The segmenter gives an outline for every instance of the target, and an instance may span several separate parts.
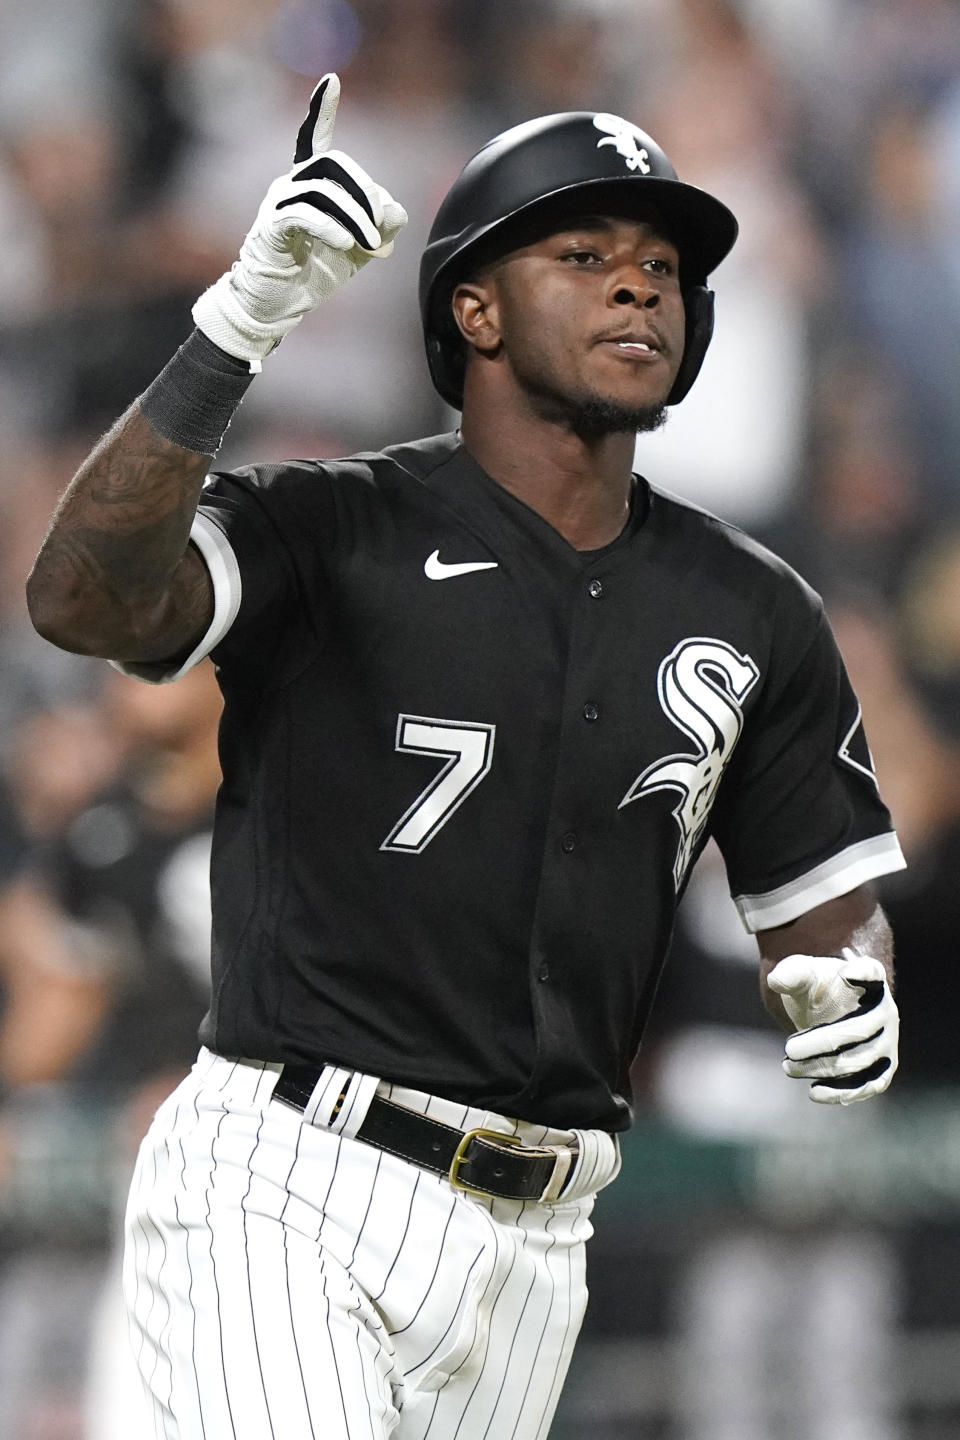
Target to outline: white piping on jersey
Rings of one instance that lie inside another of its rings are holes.
[[[735,896],[734,901],[745,926],[751,933],[786,924],[826,901],[847,893],[869,880],[907,867],[895,833],[889,832],[857,842],[800,876],[769,892],[761,894]]]

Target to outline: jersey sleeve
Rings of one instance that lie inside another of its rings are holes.
[[[753,932],[786,924],[819,905],[881,875],[903,868],[905,864],[888,812],[880,796],[858,702],[826,618],[818,606],[812,639],[800,651],[800,659],[777,675],[775,665],[761,698],[747,719],[741,741],[722,786],[712,828],[725,859],[731,892],[746,928]],[[791,646],[780,641],[783,652],[791,654]]]
[[[208,630],[187,659],[173,663],[110,662],[123,672],[152,683],[173,681],[210,654],[219,668],[236,667],[239,677],[252,684],[262,680],[294,646],[302,651],[316,645],[326,608],[323,602],[323,553],[332,540],[334,514],[321,467],[306,461],[279,466],[252,466],[228,472],[212,471],[204,485],[190,535],[211,576],[215,610]]]

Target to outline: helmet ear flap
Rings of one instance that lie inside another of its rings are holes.
[[[428,330],[425,335],[428,367],[433,384],[443,399],[454,409],[462,409],[466,361],[465,346],[454,338],[451,327],[439,322],[432,332]]]
[[[687,394],[698,375],[713,333],[714,323],[714,292],[702,285],[688,287],[684,295],[686,318],[686,339],[681,365],[666,403],[672,405],[679,403]]]

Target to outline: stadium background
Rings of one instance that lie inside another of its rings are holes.
[[[349,452],[451,425],[427,381],[414,298],[417,257],[436,204],[467,154],[497,129],[540,112],[589,107],[624,113],[659,138],[684,178],[711,189],[741,217],[741,242],[716,275],[719,332],[692,397],[638,452],[640,469],[772,543],[822,591],[864,707],[879,775],[911,866],[883,887],[898,943],[903,1036],[901,1077],[885,1099],[838,1113],[813,1107],[778,1071],[779,1044],[756,1000],[754,953],[728,902],[716,856],[707,854],[685,903],[674,957],[637,1071],[638,1117],[620,1182],[599,1201],[588,1321],[553,1436],[568,1440],[952,1440],[960,1431],[960,1074],[957,1058],[960,774],[960,6],[953,0],[78,0],[0,0],[0,1069],[7,1091],[0,1113],[0,1440],[105,1440],[131,1432],[117,1365],[117,1315],[103,1299],[131,1151],[154,1101],[186,1062],[203,996],[204,894],[217,698],[208,667],[170,691],[153,691],[39,642],[25,617],[22,584],[55,497],[93,440],[150,380],[188,330],[191,300],[228,265],[270,179],[283,168],[314,78],[335,67],[345,88],[337,141],[402,199],[412,218],[390,265],[371,268],[273,356],[230,430],[222,461]]]

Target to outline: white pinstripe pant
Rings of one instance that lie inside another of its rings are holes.
[[[586,1305],[585,1256],[593,1194],[556,1205],[466,1197],[442,1179],[353,1138],[373,1090],[464,1129],[485,1124],[520,1134],[527,1144],[556,1143],[568,1136],[355,1076],[332,1130],[269,1098],[279,1067],[230,1061],[203,1051],[192,1073],[162,1106],[141,1148],[128,1203],[124,1287],[138,1362],[152,1398],[158,1440],[400,1440],[540,1440],[549,1428]],[[599,1189],[619,1168],[614,1144],[599,1132],[578,1132],[581,1143]],[[328,1068],[329,1094],[338,1094],[348,1072]]]

